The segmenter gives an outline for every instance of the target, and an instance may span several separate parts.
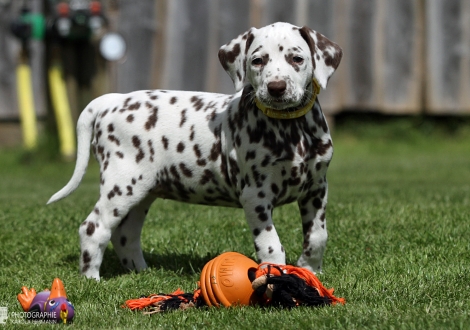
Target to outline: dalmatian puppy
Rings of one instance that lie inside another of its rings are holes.
[[[330,77],[339,65],[342,55],[340,47],[319,33],[307,27],[299,27],[286,23],[276,23],[259,29],[253,28],[220,48],[219,55],[220,62],[235,84],[236,94],[228,95],[199,92],[156,90],[137,91],[127,94],[107,94],[92,101],[81,114],[77,124],[78,142],[76,166],[72,177],[65,187],[51,197],[48,203],[57,201],[67,196],[77,188],[86,171],[91,147],[100,165],[100,196],[93,210],[79,228],[81,248],[80,270],[85,276],[99,280],[99,271],[105,249],[110,239],[123,266],[139,272],[147,267],[141,248],[140,237],[144,220],[153,201],[158,197],[191,203],[243,208],[251,233],[259,262],[285,264],[285,254],[272,219],[273,208],[296,201],[299,207],[303,230],[303,251],[297,264],[315,272],[321,271],[327,236],[325,213],[327,201],[327,186],[326,173],[333,151],[329,130],[316,96],[320,88],[325,88]]]

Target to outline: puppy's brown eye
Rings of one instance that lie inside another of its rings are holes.
[[[256,66],[261,65],[263,64],[263,60],[260,58],[257,58],[253,59],[251,63]]]
[[[294,56],[293,58],[293,62],[296,63],[300,64],[301,63],[305,60],[301,57],[299,56]]]

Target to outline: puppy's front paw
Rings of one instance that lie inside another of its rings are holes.
[[[309,258],[303,254],[302,254],[298,260],[297,262],[297,266],[300,267],[305,268],[316,274],[322,273],[322,268],[321,261],[315,260],[311,258]]]

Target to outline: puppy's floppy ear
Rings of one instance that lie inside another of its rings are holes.
[[[323,35],[305,26],[299,30],[301,35],[308,45],[311,51],[313,68],[313,74],[322,88],[325,89],[329,79],[339,65],[342,57],[342,50],[338,45],[327,38]]]
[[[218,54],[219,60],[223,67],[229,75],[234,83],[237,92],[243,89],[246,79],[246,54],[254,38],[255,27],[250,29],[250,30],[240,35],[239,36],[220,48]]]

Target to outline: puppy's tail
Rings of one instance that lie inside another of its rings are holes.
[[[77,156],[75,168],[72,176],[68,183],[59,191],[52,196],[46,204],[50,204],[66,197],[77,189],[86,171],[90,155],[90,146],[93,134],[93,129],[96,118],[105,105],[108,95],[104,95],[90,102],[90,103],[81,114],[78,120],[77,127]]]

